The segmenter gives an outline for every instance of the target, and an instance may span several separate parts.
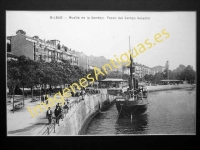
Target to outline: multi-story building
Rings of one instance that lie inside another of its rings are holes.
[[[154,69],[144,65],[137,63],[133,62],[133,69],[135,69],[135,74],[137,74],[139,78],[143,78],[146,74],[150,75],[149,74],[155,75],[156,71]],[[123,73],[126,74],[130,75],[130,66],[127,66],[129,67],[125,67],[123,70]]]
[[[8,36],[7,39],[10,40],[10,50],[14,55],[19,56],[24,55],[27,57],[28,57],[33,60],[43,60],[49,62],[53,60],[60,62],[62,59],[67,60],[73,65],[78,65],[78,58],[75,54],[75,51],[72,51],[63,45],[63,46],[60,45],[60,41],[55,39],[56,40],[47,40],[49,41],[42,40],[37,36],[31,37],[26,35],[26,34],[27,33],[22,30],[18,30],[15,36]]]
[[[7,52],[7,59],[8,61],[12,59],[13,60],[17,60],[17,56],[16,56],[12,53],[11,52]]]
[[[165,72],[163,71],[167,68],[166,67],[160,66],[155,66],[157,67],[153,67],[153,70],[157,71],[156,72],[156,73],[161,72],[159,73],[163,72]]]

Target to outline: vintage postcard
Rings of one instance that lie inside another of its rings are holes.
[[[196,33],[197,29],[196,24],[196,11],[144,11],[6,11],[6,69],[7,97],[6,101],[7,119],[7,136],[90,136],[147,135],[196,135]]]

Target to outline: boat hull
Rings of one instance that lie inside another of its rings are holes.
[[[145,101],[141,100],[136,100],[138,101],[116,101],[116,107],[120,116],[122,115],[128,117],[132,116],[130,115],[139,114],[144,114],[147,110],[148,103],[145,99]]]

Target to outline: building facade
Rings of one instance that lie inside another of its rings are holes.
[[[167,68],[163,66],[157,66],[153,67],[153,71],[154,70],[157,72],[155,73],[160,73],[165,72],[163,71]]]
[[[62,59],[67,60],[72,64],[70,65],[78,65],[78,58],[75,54],[75,51],[72,51],[65,46],[61,46],[59,40],[47,40],[49,41],[42,40],[37,36],[31,37],[26,35],[26,33],[22,30],[18,30],[15,36],[8,36],[7,39],[8,40],[10,41],[10,53],[11,51],[14,55],[19,56],[23,55],[30,58],[31,59],[36,61],[39,60],[43,60],[47,62],[51,62],[53,60],[60,62],[61,62]]]
[[[154,69],[144,65],[137,63],[133,62],[133,69],[135,70],[135,74],[137,74],[139,78],[143,78],[146,74],[150,75],[149,74],[155,75],[157,73]],[[127,66],[129,67],[125,67],[123,70],[123,73],[126,74],[130,75],[130,66]]]

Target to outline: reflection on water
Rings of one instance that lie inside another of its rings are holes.
[[[139,134],[144,133],[142,134],[147,134],[146,130],[148,122],[148,114],[145,114],[141,115],[137,115],[133,116],[132,121],[131,119],[127,119],[123,117],[118,118],[116,124],[115,123],[116,134]]]
[[[149,93],[148,98],[149,104],[147,113],[142,115],[135,115],[132,120],[132,122],[130,118],[126,118],[122,117],[118,118],[118,112],[114,103],[105,113],[98,114],[90,123],[88,127],[85,132],[86,135],[100,135],[133,134],[195,134],[196,107],[196,95],[195,88],[190,89],[170,90],[165,91],[153,92]]]

